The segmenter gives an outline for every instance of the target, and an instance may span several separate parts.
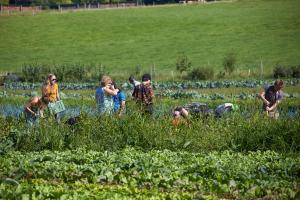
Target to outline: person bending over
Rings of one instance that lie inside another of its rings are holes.
[[[208,116],[209,112],[209,108],[208,108],[207,104],[201,103],[192,103],[181,106],[177,106],[173,111],[173,120],[172,122],[174,126],[178,126],[180,122],[181,117],[182,118],[184,119],[184,123],[187,124],[189,123],[189,116],[191,115],[200,117],[201,116]]]
[[[283,98],[283,93],[282,89],[284,84],[283,81],[284,80],[276,80],[273,85],[265,87],[264,91],[262,91],[259,95],[260,98],[263,102],[263,111],[266,111],[269,117],[277,119],[279,116],[279,114],[277,110],[278,105],[279,105]]]
[[[38,121],[39,117],[43,118],[43,110],[48,107],[47,106],[49,102],[44,98],[37,96],[35,96],[31,98],[25,106],[24,109],[27,125],[32,126],[38,124],[39,120]]]

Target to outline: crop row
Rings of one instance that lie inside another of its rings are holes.
[[[153,87],[156,89],[191,89],[212,88],[230,88],[234,87],[245,88],[253,88],[268,85],[273,83],[273,80],[238,80],[236,81],[217,81],[185,82],[153,82]],[[96,83],[60,83],[60,89],[64,90],[66,89],[71,90],[94,89],[99,85]],[[4,83],[4,88],[9,89],[14,89],[31,90],[36,89],[41,87],[41,83],[30,83],[13,82],[9,83]],[[285,80],[285,84],[294,86],[300,84],[300,79],[289,79]],[[130,84],[126,83],[119,83],[125,89],[129,89],[133,87]]]
[[[47,197],[54,195],[53,189],[39,191],[42,187],[26,187],[26,184],[37,184],[38,179],[46,183],[64,183],[66,187],[57,186],[57,190],[60,190],[60,195],[66,193],[68,186],[76,183],[85,184],[87,190],[89,184],[98,184],[98,187],[109,186],[117,191],[126,188],[130,190],[157,191],[164,193],[187,193],[193,196],[214,193],[220,196],[226,195],[232,198],[236,198],[273,197],[284,199],[294,198],[299,195],[300,171],[300,158],[287,156],[270,151],[262,152],[254,152],[245,154],[228,151],[223,152],[199,153],[171,152],[167,150],[143,152],[132,148],[126,148],[120,151],[110,152],[106,151],[102,152],[90,151],[79,149],[71,151],[57,152],[48,151],[28,153],[12,152],[0,158],[0,197],[7,198],[17,194],[21,190],[23,195],[41,194]],[[54,189],[56,184],[51,184]]]
[[[197,92],[191,92],[173,91],[165,91],[160,93],[156,96],[175,98],[174,99],[186,98],[195,99],[206,99],[210,100],[223,99],[232,99],[241,100],[250,99],[254,99],[258,98],[258,94],[254,93],[248,93],[248,94],[243,92],[238,94],[225,94],[219,93],[209,94],[205,94]],[[300,97],[300,93],[291,93],[293,94],[284,93],[284,98],[298,98]]]

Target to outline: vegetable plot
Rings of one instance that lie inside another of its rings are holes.
[[[173,198],[201,198],[205,199],[222,198],[228,199],[243,198],[248,199],[262,197],[289,199],[299,197],[300,181],[300,157],[286,156],[270,151],[263,152],[237,153],[229,151],[205,153],[198,153],[172,152],[167,150],[143,152],[132,148],[127,148],[114,152],[98,152],[81,149],[72,151],[56,152],[47,151],[31,153],[12,152],[0,158],[0,176],[1,180],[0,189],[0,197],[5,199],[30,197],[38,199],[51,198],[76,198],[80,199],[91,198],[148,198],[163,199],[168,197]]]

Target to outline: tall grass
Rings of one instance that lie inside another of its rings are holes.
[[[25,151],[56,150],[75,149],[79,147],[83,147],[94,150],[114,150],[123,148],[127,146],[131,146],[145,150],[156,149],[169,149],[173,151],[180,151],[199,152],[215,150],[221,151],[224,150],[243,151],[270,150],[282,152],[300,152],[300,122],[299,117],[293,118],[286,120],[276,120],[270,119],[259,113],[247,117],[235,114],[221,119],[216,119],[212,117],[196,119],[192,119],[188,126],[182,123],[176,128],[171,125],[171,118],[167,116],[163,116],[154,118],[134,112],[126,115],[123,119],[118,119],[114,117],[90,117],[83,113],[78,123],[74,126],[70,126],[63,123],[58,124],[53,120],[44,120],[36,127],[27,128],[24,120],[8,119],[0,118],[0,127],[2,131],[1,135],[0,150],[3,153],[11,149]]]

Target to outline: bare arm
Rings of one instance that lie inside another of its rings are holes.
[[[275,101],[277,102],[270,107],[265,108],[268,110],[266,111],[274,111],[277,107],[281,101],[279,100],[277,101]]]
[[[58,102],[60,99],[59,93],[57,89],[57,95],[56,93],[57,99]]]
[[[124,101],[122,101],[120,106],[119,117],[123,115],[126,105],[126,102]]]
[[[104,87],[104,91],[108,94],[113,96],[117,95],[117,94],[119,90],[118,89],[114,89],[109,87]]]
[[[25,106],[25,111],[29,112],[34,115],[36,115],[38,114],[34,112],[31,108],[35,103],[37,103],[38,100],[35,98],[30,99],[29,101]]]
[[[42,96],[45,97],[46,96],[47,98],[48,94],[47,89],[47,85],[43,85],[42,88]]]
[[[265,99],[265,91],[262,91],[259,95],[259,96],[262,100],[264,103],[264,104],[268,105],[267,106],[271,103]]]
[[[56,85],[57,88],[56,93],[57,101],[60,100],[59,92],[58,87],[58,85]]]

